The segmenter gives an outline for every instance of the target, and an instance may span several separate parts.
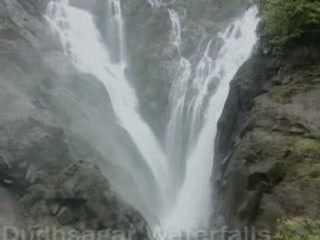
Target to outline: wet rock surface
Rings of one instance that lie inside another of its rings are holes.
[[[319,171],[320,127],[319,123],[320,111],[319,105],[320,99],[320,70],[319,57],[320,49],[318,43],[310,43],[306,45],[297,45],[282,56],[275,57],[264,54],[258,49],[255,53],[241,68],[232,83],[230,92],[225,109],[219,123],[219,130],[217,138],[214,175],[213,182],[216,187],[215,198],[215,215],[220,221],[217,225],[225,224],[233,228],[242,228],[247,225],[275,231],[279,225],[279,219],[288,219],[297,217],[319,219],[320,199],[319,188],[320,184]]]
[[[231,20],[244,12],[248,2],[247,0],[210,1],[209,0],[193,1],[188,0],[174,1],[167,1],[163,0],[160,7],[151,7],[148,1],[134,0],[123,0],[122,2],[126,32],[127,36],[131,36],[127,40],[127,45],[128,63],[127,76],[135,87],[137,95],[139,100],[141,113],[144,118],[162,140],[163,139],[170,112],[170,91],[175,79],[177,79],[182,70],[179,62],[182,57],[186,58],[191,62],[192,72],[191,77],[195,77],[195,69],[205,50],[209,41],[213,40],[213,45],[218,47],[212,47],[212,56],[219,48],[220,40],[217,36],[218,32],[224,29]],[[179,50],[173,42],[172,35],[173,29],[168,9],[174,10],[179,16],[181,27],[181,45]]]
[[[146,226],[142,217],[130,206],[125,203],[113,191],[106,176],[111,173],[115,175],[121,172],[119,166],[112,165],[110,159],[119,153],[123,159],[135,156],[140,157],[127,135],[116,123],[107,93],[103,85],[92,76],[78,71],[63,53],[58,40],[43,17],[46,1],[36,1],[0,0],[0,146],[0,226],[11,225],[35,231],[44,227],[56,227],[67,231],[74,230],[80,235],[86,230],[100,231],[105,230],[116,230],[134,233],[133,238],[146,238]],[[133,147],[128,154],[128,150],[118,151],[124,141]]]

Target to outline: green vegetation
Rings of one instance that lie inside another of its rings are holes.
[[[320,240],[320,221],[310,219],[300,218],[293,218],[295,219],[286,220],[282,221],[282,226],[280,231],[276,238],[278,240]]]
[[[307,82],[308,83],[299,83],[295,84],[278,86],[273,89],[272,89],[271,93],[273,98],[278,102],[282,103],[286,103],[290,102],[291,98],[296,95],[300,93],[306,92],[313,89],[313,85]]]
[[[301,139],[294,144],[294,148],[297,153],[304,156],[310,157],[316,159],[320,158],[320,144],[318,141],[311,139]]]
[[[287,103],[291,102],[292,98],[300,94],[305,93],[314,89],[320,84],[320,70],[318,66],[320,63],[320,56],[317,56],[318,52],[314,48],[312,53],[310,48],[310,52],[308,51],[298,56],[297,59],[302,62],[303,65],[299,66],[299,70],[297,70],[293,73],[286,73],[283,75],[280,74],[272,79],[272,82],[275,86],[271,89],[270,93],[272,98],[276,101],[280,103]],[[307,54],[307,57],[302,57],[303,54]]]
[[[320,176],[320,165],[318,165],[313,169],[312,169],[309,175],[311,178],[316,179],[314,178],[319,178]]]
[[[276,162],[280,163],[288,157],[286,153],[290,150],[290,147],[292,140],[288,137],[275,138],[270,135],[270,133],[262,131],[254,131],[248,135],[248,145],[243,148],[245,158],[248,162],[253,163],[267,161]]]
[[[272,50],[276,52],[282,51],[284,47],[285,47],[291,42],[298,39],[305,33],[315,30],[319,29],[320,25],[320,1],[316,0],[266,0],[263,10],[262,17],[261,34],[271,46]]]

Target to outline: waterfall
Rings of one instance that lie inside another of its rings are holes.
[[[47,9],[46,17],[54,30],[58,35],[63,46],[65,54],[70,56],[76,67],[83,72],[92,74],[103,83],[110,97],[113,109],[118,119],[118,123],[126,130],[147,164],[154,178],[155,184],[153,193],[147,192],[143,189],[140,189],[140,193],[146,200],[143,202],[150,202],[150,195],[158,195],[158,203],[150,203],[149,209],[156,209],[160,212],[166,202],[165,195],[167,188],[169,179],[167,161],[162,149],[150,127],[145,123],[139,114],[138,103],[134,90],[129,84],[126,78],[125,73],[126,64],[125,59],[120,59],[118,63],[113,63],[110,58],[108,50],[104,45],[101,37],[96,27],[92,15],[83,10],[70,6],[68,0],[56,0],[50,2]],[[114,6],[114,12],[117,24],[122,25],[122,19],[119,0],[112,0],[111,2]],[[139,181],[139,173],[132,173],[136,178],[136,182],[131,184],[136,184],[138,188],[144,184]],[[118,30],[120,42],[125,42],[121,38],[125,35]],[[119,192],[126,196],[122,189],[115,189]],[[142,209],[137,209],[144,214],[148,210]],[[113,161],[121,161],[121,159],[116,159]],[[150,179],[147,181],[154,181]]]
[[[159,7],[161,4],[161,0],[147,0],[151,7]]]
[[[209,221],[211,201],[211,189],[210,181],[213,165],[213,150],[214,142],[217,130],[217,124],[223,109],[229,90],[229,84],[239,68],[250,55],[253,47],[256,41],[256,36],[255,32],[258,22],[256,6],[246,12],[244,16],[231,24],[224,32],[219,34],[219,38],[224,42],[215,60],[210,57],[210,48],[212,44],[212,39],[207,45],[202,58],[196,68],[196,73],[194,78],[188,80],[190,73],[188,68],[181,68],[181,74],[173,85],[171,94],[172,114],[168,129],[168,145],[172,144],[170,141],[174,138],[190,136],[192,143],[183,149],[189,149],[185,160],[186,166],[183,180],[174,205],[167,217],[163,220],[162,224],[166,229],[175,231],[179,230],[184,231],[199,227],[205,227]],[[170,14],[174,33],[179,25],[174,14]],[[192,91],[192,97],[189,101],[186,99],[187,91]],[[185,117],[189,120],[187,125],[183,126]],[[215,86],[215,90],[209,90],[212,84]],[[180,42],[179,37],[173,43]],[[181,62],[187,61],[182,57]],[[181,128],[179,131],[176,130],[177,126]],[[203,120],[200,118],[203,114]]]
[[[119,49],[119,61],[122,62],[120,61],[124,62],[126,58],[125,53],[125,37],[124,24],[123,20],[122,15],[121,3],[120,0],[111,0],[107,2],[109,5],[108,7],[109,11],[108,16],[113,16],[114,19],[116,23],[115,24],[117,28],[117,32],[116,36],[118,36],[117,40],[120,42]],[[110,35],[114,34],[115,31],[114,30],[111,32],[109,32],[109,36]]]
[[[172,9],[169,9],[169,14],[172,25],[172,32],[170,38],[171,43],[175,46],[180,56],[179,63],[179,73],[171,88],[169,96],[171,112],[169,122],[167,126],[165,144],[167,156],[171,165],[171,173],[173,180],[173,188],[176,194],[180,186],[184,174],[184,162],[187,150],[184,146],[185,139],[184,138],[184,118],[185,120],[184,110],[187,100],[187,96],[189,85],[189,80],[192,71],[191,64],[188,59],[184,58],[181,54],[181,45],[182,41],[181,32],[181,23],[177,12]]]
[[[181,32],[181,25],[179,17],[177,13],[177,12],[172,9],[170,9],[168,10],[170,18],[172,25],[171,41],[176,47],[178,51],[180,51],[181,41],[182,43]]]
[[[89,12],[70,6],[68,0],[52,0],[48,5],[46,16],[53,30],[59,37],[65,54],[71,58],[75,66],[82,72],[92,74],[103,83],[110,97],[111,103],[119,124],[128,134],[141,155],[140,161],[146,164],[153,179],[139,176],[144,173],[131,171],[134,180],[132,184],[139,190],[136,194],[140,195],[144,204],[138,203],[130,198],[122,187],[117,186],[115,190],[139,210],[155,228],[158,224],[166,229],[177,230],[189,230],[207,224],[210,214],[211,191],[210,181],[213,165],[213,157],[214,141],[217,130],[217,124],[225,103],[229,90],[229,84],[239,68],[250,55],[256,40],[255,30],[258,23],[256,7],[251,8],[241,17],[219,34],[219,40],[222,44],[217,57],[213,59],[211,51],[215,41],[209,40],[198,63],[193,64],[186,58],[182,56],[181,49],[182,40],[181,25],[178,13],[172,9],[168,9],[172,30],[169,42],[176,48],[179,58],[178,73],[172,85],[169,96],[170,108],[170,118],[167,125],[165,143],[162,147],[152,130],[139,114],[139,103],[134,88],[129,84],[126,74],[126,38],[120,0],[108,0],[109,8],[108,35],[115,35],[119,43],[118,56],[117,60],[113,60],[110,52],[114,49],[103,42],[92,16]],[[149,4],[156,7],[160,6],[161,1],[155,0],[148,0]],[[159,223],[152,221],[149,212],[157,216]],[[148,189],[143,189],[146,183],[152,186]],[[113,161],[121,163],[122,159],[114,159]],[[122,167],[127,167],[123,162]]]

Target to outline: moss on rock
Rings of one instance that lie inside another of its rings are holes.
[[[244,158],[248,163],[264,161],[268,160],[269,161],[282,161],[289,157],[288,151],[290,151],[290,147],[293,142],[292,138],[284,136],[284,137],[274,134],[272,137],[269,132],[261,131],[257,130],[250,133],[245,137],[248,139],[244,139],[245,143],[243,150]]]
[[[303,94],[314,89],[320,82],[320,70],[318,64],[320,57],[316,53],[318,52],[314,49],[315,53],[309,55],[308,59],[302,59],[303,62],[298,65],[296,70],[290,69],[286,69],[286,66],[280,69],[278,75],[272,79],[273,86],[270,92],[273,99],[280,103],[287,103],[291,102],[292,98],[300,94]],[[302,58],[304,57],[299,55],[297,56],[292,56],[292,62],[299,61],[300,57]],[[302,55],[306,53],[301,53]]]
[[[275,100],[281,103],[286,103],[290,102],[290,99],[300,93],[305,92],[306,92],[313,89],[313,88],[312,84],[305,83],[301,83],[301,84],[292,85],[284,86],[280,86],[272,90],[272,95]]]
[[[308,157],[312,158],[316,160],[320,160],[320,141],[319,141],[312,139],[299,139],[294,145],[293,147],[297,154],[298,154],[301,156]]]
[[[291,218],[293,219],[288,219],[280,221],[280,225],[281,225],[279,232],[275,238],[277,240],[316,240],[320,239],[320,221],[307,218]]]

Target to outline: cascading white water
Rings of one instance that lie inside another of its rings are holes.
[[[119,61],[121,62],[125,62],[126,57],[125,54],[125,43],[124,24],[122,14],[121,4],[120,0],[112,0],[108,1],[109,5],[109,15],[110,16],[114,15],[115,21],[116,19],[116,23],[118,30],[118,34],[117,34],[120,42],[119,51],[119,57],[120,55]]]
[[[184,162],[186,155],[186,150],[184,147],[184,118],[185,120],[184,110],[187,100],[187,94],[189,86],[189,79],[192,71],[190,62],[181,55],[181,45],[182,41],[180,20],[177,12],[172,9],[168,10],[172,26],[172,32],[170,37],[171,43],[175,46],[180,57],[179,64],[179,73],[171,88],[170,94],[169,96],[171,112],[169,121],[166,132],[166,140],[165,144],[168,161],[171,163],[171,169],[172,179],[174,179],[173,185],[176,195],[182,181],[184,169]]]
[[[210,40],[205,49],[203,56],[200,61],[196,69],[196,74],[194,79],[191,83],[190,89],[194,92],[189,104],[188,105],[188,117],[190,120],[189,146],[190,148],[194,143],[194,139],[197,139],[200,129],[202,125],[202,121],[201,117],[204,110],[203,107],[205,103],[205,99],[208,94],[208,83],[213,81],[211,74],[212,69],[213,65],[213,59],[209,55],[210,48],[212,44],[212,40]]]
[[[258,22],[256,8],[252,8],[240,19],[231,24],[224,33],[219,34],[223,44],[216,60],[210,58],[211,40],[207,45],[202,58],[196,67],[194,79],[192,77],[192,67],[190,62],[181,55],[181,26],[178,14],[170,8],[169,13],[172,24],[171,44],[176,48],[181,57],[179,63],[179,73],[172,87],[170,94],[171,115],[167,128],[164,152],[153,132],[139,114],[138,103],[134,90],[129,84],[125,75],[126,59],[124,25],[121,10],[120,0],[107,0],[110,5],[108,14],[111,15],[116,26],[110,26],[114,31],[120,43],[118,61],[112,61],[108,49],[104,44],[96,27],[93,18],[90,13],[76,8],[69,5],[68,0],[52,0],[48,7],[46,16],[52,27],[59,36],[66,55],[70,56],[79,70],[96,76],[106,87],[119,123],[128,133],[148,167],[153,177],[154,185],[153,192],[146,192],[137,173],[132,173],[140,194],[144,200],[146,210],[140,205],[135,202],[131,202],[148,219],[147,212],[153,211],[160,220],[160,226],[176,231],[181,230],[186,231],[207,223],[210,213],[210,180],[213,164],[213,149],[218,120],[220,116],[229,91],[229,84],[239,67],[249,56],[256,40],[255,30]],[[155,0],[148,0],[151,6],[160,6],[161,1]],[[154,203],[148,195],[157,195],[158,201]],[[123,189],[117,188],[119,193],[126,197]],[[212,83],[216,86],[215,91],[210,91]]]
[[[148,125],[143,120],[138,112],[138,102],[134,91],[128,83],[125,76],[125,71],[126,63],[124,57],[117,63],[113,63],[110,59],[107,48],[103,44],[99,32],[96,27],[93,17],[86,11],[70,6],[68,0],[56,0],[50,2],[48,6],[46,16],[52,27],[58,35],[63,46],[65,53],[72,58],[73,62],[81,71],[92,74],[98,78],[105,86],[109,94],[114,111],[118,119],[119,124],[126,130],[152,172],[156,184],[153,193],[146,193],[144,189],[140,189],[140,193],[146,198],[151,194],[157,194],[159,201],[156,203],[150,203],[149,209],[157,209],[160,213],[166,201],[165,194],[167,190],[169,178],[168,169],[166,158],[157,139]],[[122,23],[120,0],[110,0],[113,5],[117,24],[121,27]],[[120,42],[124,42],[123,36],[122,29],[119,33]],[[138,179],[136,183],[138,188],[143,185]],[[143,209],[139,209],[142,213],[147,212]],[[121,193],[122,189],[116,189]],[[121,162],[121,159],[116,160]],[[151,201],[148,199],[145,202]]]
[[[161,4],[161,0],[147,0],[151,7],[159,7]]]
[[[172,9],[170,9],[168,10],[170,18],[170,19],[172,23],[171,43],[176,46],[177,50],[180,51],[180,47],[182,42],[181,31],[181,25],[179,17],[177,12]]]
[[[186,158],[186,169],[184,179],[175,203],[173,208],[162,222],[162,225],[167,229],[175,231],[179,230],[184,231],[189,231],[194,228],[207,226],[210,215],[211,189],[210,180],[213,164],[213,151],[214,141],[217,130],[217,124],[223,109],[229,90],[229,84],[239,68],[250,55],[256,40],[255,30],[258,23],[257,13],[257,9],[254,7],[247,11],[245,15],[240,19],[231,24],[220,36],[224,43],[215,61],[209,57],[211,42],[210,40],[204,54],[197,67],[196,72],[196,76],[188,82],[186,78],[182,77],[177,78],[171,93],[173,101],[173,111],[168,130],[171,135],[171,129],[182,123],[183,116],[187,116],[192,119],[189,123],[183,130],[191,132],[185,136],[191,135],[193,144]],[[188,90],[192,90],[193,94],[192,98],[188,103],[185,97]],[[214,84],[217,86],[215,92],[210,92],[210,84]],[[182,69],[181,77],[190,71]],[[204,112],[204,118],[202,124],[200,117]],[[172,17],[173,26],[175,25],[176,19]],[[179,38],[175,42],[180,42]],[[207,100],[208,104],[204,104]]]

